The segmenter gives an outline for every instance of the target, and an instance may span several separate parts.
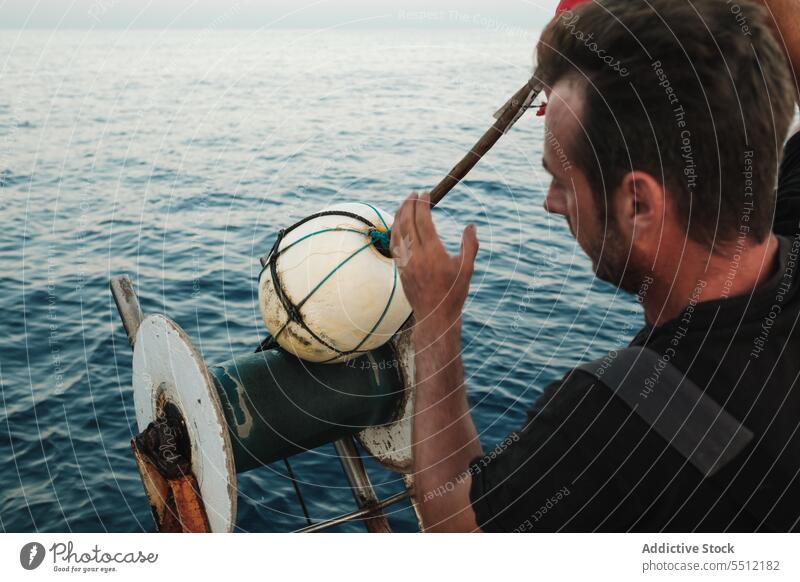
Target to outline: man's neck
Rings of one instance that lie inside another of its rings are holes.
[[[728,247],[723,252],[710,255],[709,251],[694,241],[687,242],[682,258],[679,251],[668,264],[656,268],[662,272],[654,273],[654,282],[641,297],[647,323],[654,326],[660,325],[680,315],[690,303],[726,298],[750,293],[773,273],[778,263],[778,238],[771,233],[762,243],[748,243],[744,248]]]

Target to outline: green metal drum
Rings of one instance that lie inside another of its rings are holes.
[[[389,344],[343,364],[315,364],[304,361],[278,348],[242,356],[208,368],[219,396],[230,435],[236,472],[240,473],[357,433],[366,428],[391,422],[398,413],[404,390],[403,382],[393,348]]]

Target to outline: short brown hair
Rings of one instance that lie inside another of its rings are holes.
[[[675,199],[690,238],[713,247],[745,235],[761,242],[771,232],[778,163],[794,109],[794,92],[787,63],[769,28],[764,9],[746,0],[596,0],[559,15],[545,29],[538,44],[535,76],[550,86],[569,74],[581,79],[586,92],[581,124],[586,137],[577,136],[569,150],[577,166],[586,174],[602,211],[624,175],[633,170],[645,171],[660,180]]]

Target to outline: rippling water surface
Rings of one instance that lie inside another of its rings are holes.
[[[147,313],[163,312],[178,321],[211,364],[251,351],[265,333],[256,306],[258,261],[279,228],[337,201],[364,200],[392,211],[407,192],[432,186],[490,124],[492,112],[529,76],[534,37],[482,32],[243,31],[239,32],[0,32],[0,209],[3,221],[0,231],[0,376],[2,392],[0,411],[0,529],[8,531],[150,531],[154,527],[128,443],[136,430],[131,389],[131,355],[108,288],[109,276],[130,273]],[[528,114],[434,213],[440,233],[454,253],[464,224],[477,223],[481,247],[465,320],[464,352],[471,400],[484,447],[490,447],[519,425],[544,386],[572,366],[630,339],[642,319],[631,299],[598,282],[562,220],[547,217],[541,207],[548,180],[541,168],[542,120]],[[249,531],[288,531],[305,524],[282,463],[240,475],[238,529]],[[353,500],[331,445],[292,458],[313,518],[322,519],[354,509]],[[368,469],[382,496],[401,490],[397,476],[370,462]],[[396,530],[416,529],[410,509],[400,506],[390,516]],[[361,530],[355,523],[339,529]]]

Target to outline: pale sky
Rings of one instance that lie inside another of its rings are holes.
[[[467,27],[485,29],[509,27],[538,28],[544,25],[554,13],[558,0],[292,0],[5,0],[0,0],[0,28],[10,29],[33,28],[57,29],[192,28],[232,29],[239,28],[316,28],[327,27],[364,28],[452,28]]]

